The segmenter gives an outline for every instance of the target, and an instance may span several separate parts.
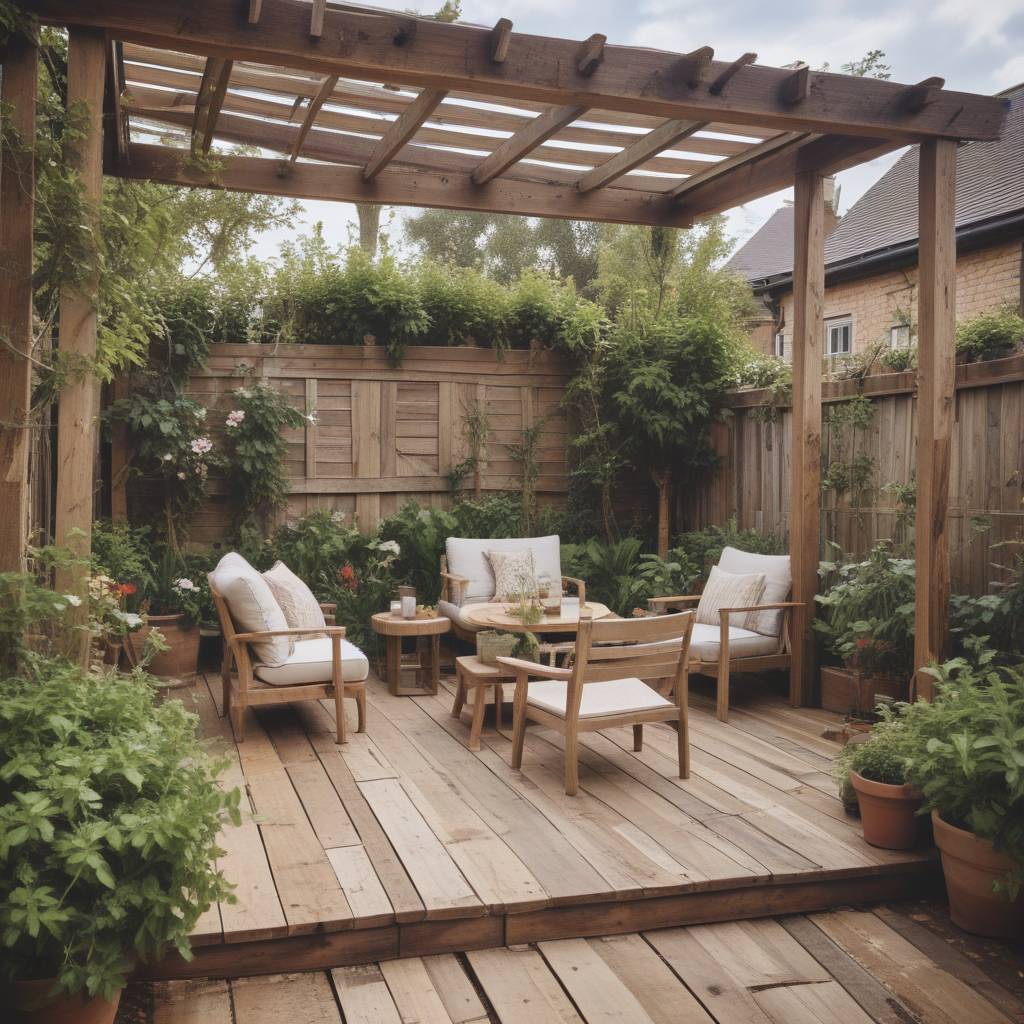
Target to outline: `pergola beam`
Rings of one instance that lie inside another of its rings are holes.
[[[482,97],[518,98],[560,105],[570,102],[594,108],[629,111],[672,119],[715,120],[810,132],[836,132],[915,141],[928,137],[997,139],[1007,109],[1003,99],[944,90],[918,112],[899,101],[907,86],[888,81],[822,72],[809,73],[806,98],[789,105],[782,94],[793,71],[752,65],[736,71],[727,90],[715,96],[706,88],[690,88],[680,55],[644,48],[605,45],[601,64],[590,77],[579,73],[579,42],[520,33],[502,64],[491,61],[490,29],[384,12],[370,13],[332,7],[325,12],[322,37],[310,38],[310,5],[300,0],[278,0],[265,7],[256,29],[239,16],[238,0],[165,0],[141,9],[137,0],[32,0],[30,6],[44,21],[104,29],[117,38],[183,51],[428,88],[469,91]],[[730,67],[729,62],[711,61],[706,74],[711,81]]]
[[[235,191],[301,198],[474,211],[614,223],[687,227],[689,223],[670,201],[659,195],[611,187],[580,196],[573,184],[544,183],[508,177],[497,178],[484,190],[473,184],[469,173],[406,167],[393,162],[370,183],[363,179],[362,165],[332,165],[299,161],[282,177],[279,159],[221,156],[216,170],[208,171],[190,166],[183,151],[166,146],[132,143],[127,164],[109,168],[109,172],[123,178],[197,187],[219,187]],[[303,152],[316,157],[316,147],[308,142]]]
[[[578,106],[559,106],[541,114],[496,148],[473,172],[472,177],[475,184],[484,185],[503,173],[585,112],[586,108]]]
[[[578,187],[581,192],[586,192],[606,185],[644,163],[652,157],[705,127],[703,122],[673,120],[666,122],[597,166],[581,177]]]
[[[699,187],[723,177],[727,174],[738,169],[780,149],[797,145],[809,138],[806,134],[794,132],[779,135],[749,148],[742,153],[710,165],[704,171],[690,176],[671,191],[673,195],[679,198]]]
[[[311,100],[289,154],[289,162],[294,163],[300,154],[303,144],[309,132],[312,128],[322,107],[333,91],[337,82],[337,76],[327,76],[323,81],[315,96]]]
[[[425,89],[408,106],[398,118],[390,124],[376,145],[364,169],[364,178],[368,181],[372,180],[412,138],[441,102],[446,94],[443,90]]]
[[[231,75],[233,61],[210,56],[206,63],[197,97],[192,128],[191,143],[193,153],[208,153],[211,147],[221,109],[223,105]]]

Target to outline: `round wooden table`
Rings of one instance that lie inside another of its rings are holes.
[[[563,601],[560,615],[544,615],[540,621],[526,626],[517,616],[509,614],[509,610],[515,607],[514,602],[496,602],[464,605],[460,610],[464,619],[476,626],[515,632],[532,632],[538,634],[560,633],[564,634],[577,632],[580,615],[578,604]],[[584,607],[593,619],[600,619],[612,615],[611,610],[606,605],[588,601]]]
[[[439,658],[440,636],[450,631],[451,623],[447,617],[439,616],[424,618],[407,619],[389,612],[380,612],[372,616],[372,629],[386,638],[386,675],[390,693],[397,696],[437,694],[439,682]],[[405,636],[428,641],[428,662],[425,667],[421,656],[415,666],[416,686],[404,686],[401,679],[402,667],[402,640]]]

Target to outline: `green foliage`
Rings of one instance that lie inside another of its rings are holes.
[[[276,557],[283,561],[319,595],[318,587],[334,576],[345,562],[360,563],[365,554],[365,546],[368,540],[353,523],[347,523],[327,510],[318,510],[302,517],[293,523],[281,526],[276,532],[268,553],[256,564],[269,568]]]
[[[1016,308],[1008,305],[999,309],[979,315],[958,325],[956,333],[956,352],[968,361],[982,361],[1000,358],[1012,354],[1024,338],[1024,320]]]
[[[745,353],[738,368],[736,380],[737,386],[743,388],[769,388],[775,396],[781,397],[792,388],[792,365],[784,360],[777,357],[751,351]]]
[[[91,547],[92,571],[104,574],[120,584],[129,584],[135,588],[135,595],[130,595],[128,606],[134,608],[140,596],[154,586],[157,567],[153,554],[151,529],[147,526],[134,527],[126,523],[113,523],[108,520],[99,520],[93,524]]]
[[[439,346],[472,345],[500,350],[508,347],[505,323],[509,301],[507,290],[496,282],[473,270],[426,261],[420,266],[417,276],[420,299],[429,322],[426,332],[418,339],[422,344]]]
[[[885,675],[908,681],[914,670],[915,567],[914,560],[892,557],[890,546],[884,542],[875,546],[865,561],[835,565],[823,563],[823,569],[833,575],[833,582],[815,599],[821,611],[813,626],[825,639],[826,650],[841,659],[849,667],[858,669],[868,675]]]
[[[189,627],[203,621],[212,622],[216,619],[205,571],[212,568],[173,551],[168,547],[163,551],[150,585],[142,594],[146,611],[152,615],[183,615],[183,626]]]
[[[226,454],[223,466],[233,499],[236,523],[262,520],[286,502],[288,487],[283,470],[283,461],[289,445],[284,430],[297,429],[306,422],[306,417],[291,405],[286,397],[266,380],[257,379],[232,391],[233,408],[226,417]]]
[[[865,395],[858,395],[852,398],[829,404],[826,408],[824,423],[828,460],[822,476],[823,491],[831,491],[838,497],[848,493],[854,507],[861,507],[871,502],[875,492],[876,463],[873,456],[858,450],[858,436],[868,431],[874,416],[874,405]]]
[[[445,509],[420,507],[416,502],[409,501],[393,515],[382,520],[379,527],[379,537],[398,546],[394,571],[397,581],[415,587],[419,603],[435,604],[440,594],[440,559],[445,549],[445,539],[456,532],[457,520],[454,514]]]
[[[878,712],[880,719],[873,727],[868,742],[847,744],[837,756],[833,765],[833,774],[841,788],[845,785],[850,772],[855,772],[867,780],[890,785],[902,785],[906,783],[907,762],[914,749],[914,738],[903,715],[907,706],[901,704],[894,707],[879,705]]]
[[[677,538],[677,550],[681,552],[686,561],[695,564],[699,578],[706,577],[712,566],[717,564],[725,547],[733,547],[746,552],[762,554],[781,554],[786,552],[786,546],[780,536],[752,529],[740,529],[734,516],[722,526],[712,525],[701,530],[684,533]]]
[[[954,659],[930,671],[936,677],[936,690],[933,702],[919,701],[906,712],[918,746],[908,762],[907,779],[925,792],[925,810],[936,809],[949,824],[972,831],[1009,855],[1016,866],[1008,878],[996,882],[1013,898],[1024,883],[1024,681],[1024,666],[997,668],[992,664],[993,651],[983,652],[974,666],[965,659]]]
[[[521,494],[522,510],[521,528],[525,536],[532,536],[537,516],[537,485],[541,472],[540,447],[545,421],[542,417],[531,425],[523,429],[521,442],[505,445],[510,457],[519,467],[521,475]]]
[[[53,659],[36,662],[31,670],[0,682],[0,743],[6,756],[0,779],[0,936],[3,946],[2,971],[6,980],[55,977],[61,990],[110,996],[123,985],[136,957],[149,963],[171,946],[190,959],[189,935],[202,913],[218,900],[230,899],[230,887],[215,866],[217,833],[226,817],[238,822],[239,791],[224,794],[216,784],[219,766],[211,762],[196,738],[197,719],[173,699],[158,705],[144,677],[93,676],[70,664]]]
[[[456,522],[451,535],[469,538],[494,538],[523,536],[522,519],[522,503],[518,496],[511,494],[490,494],[478,500],[463,498],[456,502],[451,511]]]
[[[917,346],[909,346],[898,348],[890,348],[881,354],[880,361],[883,367],[892,372],[901,372],[917,369]]]
[[[1024,654],[1024,552],[1021,548],[1021,541],[993,545],[997,550],[1004,547],[1012,550],[1006,563],[994,566],[1004,574],[992,584],[995,593],[974,597],[955,595],[951,598],[951,632],[960,638],[984,637],[998,654],[997,659],[1004,662],[1018,662]]]
[[[487,443],[490,432],[490,422],[486,407],[482,402],[475,398],[463,405],[462,428],[462,438],[467,452],[466,457],[452,467],[448,474],[449,488],[453,494],[458,494],[467,478],[475,475],[479,484],[479,476],[486,461]]]

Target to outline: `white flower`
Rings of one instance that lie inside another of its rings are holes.
[[[80,596],[72,594],[64,594],[63,597],[72,607],[78,607],[82,605],[82,600]]]
[[[245,410],[233,410],[228,415],[225,422],[228,428],[236,428],[242,423],[245,418]]]
[[[199,455],[204,455],[210,452],[214,446],[208,437],[197,437],[191,443],[190,448],[193,453]]]
[[[401,551],[400,546],[397,541],[391,540],[380,543],[379,550],[393,553],[396,557],[400,555]]]
[[[206,416],[207,412],[206,407],[199,407],[196,412],[196,415],[199,420],[204,420]]]
[[[181,578],[176,580],[174,585],[178,590],[188,592],[196,591],[198,589],[194,583],[188,578]]]
[[[184,480],[187,478],[187,474],[183,471],[179,471],[177,474],[178,479],[180,480]]]
[[[312,412],[305,415],[306,422],[312,425],[316,425],[317,421],[316,412]]]
[[[141,615],[137,613],[122,612],[119,610],[114,610],[113,615],[130,629],[135,629],[142,625],[143,620]]]
[[[170,453],[165,453],[162,457],[162,461],[167,462],[173,460],[173,455]]]

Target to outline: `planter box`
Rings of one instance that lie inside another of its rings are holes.
[[[826,710],[843,714],[852,712],[866,714],[874,710],[878,697],[885,696],[900,700],[906,700],[908,695],[908,685],[889,677],[869,677],[851,669],[824,666],[821,670],[821,706]]]

